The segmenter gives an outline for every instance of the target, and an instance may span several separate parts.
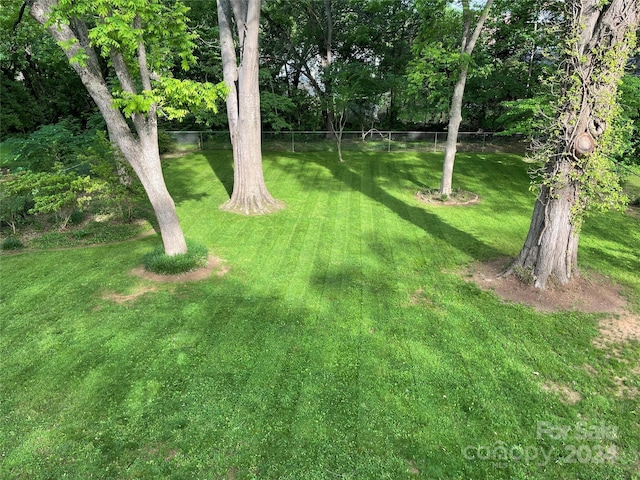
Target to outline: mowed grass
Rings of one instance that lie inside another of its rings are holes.
[[[438,185],[442,155],[349,153],[343,165],[330,154],[265,154],[265,174],[272,194],[287,203],[287,209],[271,216],[247,218],[220,211],[233,182],[231,152],[196,153],[165,163],[166,174],[186,235],[225,260],[229,273],[194,283],[154,284],[128,274],[160,240],[151,238],[124,244],[67,251],[44,251],[1,258],[0,395],[0,478],[347,479],[476,479],[483,478],[614,479],[639,478],[640,414],[637,395],[619,394],[619,376],[631,390],[638,387],[638,343],[618,346],[616,354],[593,347],[601,316],[568,312],[542,315],[523,305],[507,303],[469,283],[463,273],[473,262],[517,254],[527,231],[533,202],[526,163],[514,155],[458,155],[454,185],[481,194],[481,204],[462,208],[423,206],[413,196],[418,189]],[[640,312],[640,221],[615,213],[589,219],[581,237],[581,267],[602,272],[621,285],[633,311]],[[564,385],[582,398],[572,405],[542,384]],[[107,295],[145,293],[119,305]]]

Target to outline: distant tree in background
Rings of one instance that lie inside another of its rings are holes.
[[[419,26],[419,18],[415,15],[414,2],[401,0],[373,0],[365,2],[350,0],[303,1],[298,3],[280,0],[265,3],[262,49],[264,66],[270,69],[274,80],[284,83],[282,90],[299,107],[292,112],[297,116],[291,123],[304,129],[317,129],[331,131],[333,118],[342,109],[332,104],[335,98],[334,84],[346,69],[350,72],[369,70],[375,82],[368,85],[374,90],[356,92],[357,85],[349,87],[357,97],[361,106],[366,95],[368,105],[366,109],[353,110],[347,121],[350,126],[358,128],[369,123],[360,113],[376,110],[376,120],[382,128],[399,127],[406,108],[410,108],[406,93],[406,67],[412,56],[411,46]]]

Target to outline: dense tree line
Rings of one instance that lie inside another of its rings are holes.
[[[260,82],[262,126],[265,130],[330,130],[330,119],[344,107],[348,128],[358,129],[373,125],[381,129],[446,129],[451,99],[459,73],[464,10],[457,3],[444,0],[345,0],[289,2],[275,0],[263,3],[260,30]],[[513,131],[526,129],[532,113],[545,106],[551,93],[548,80],[560,60],[558,44],[562,27],[557,2],[537,2],[530,0],[502,1],[495,2],[469,62],[467,92],[462,103],[462,128],[466,130]],[[0,72],[2,84],[0,135],[4,138],[12,134],[33,132],[39,127],[71,116],[86,122],[95,111],[95,107],[53,39],[24,12],[23,1],[11,0],[0,14]],[[223,80],[215,1],[187,0],[190,30],[197,35],[193,53],[198,60],[187,72],[174,71],[176,77],[216,83]],[[636,95],[638,67],[626,76],[622,92],[626,115],[637,121]],[[213,128],[226,129],[227,120],[224,114],[204,114],[200,119]],[[197,123],[195,115],[188,115],[181,124],[161,118],[167,128],[207,128]]]
[[[262,129],[267,130],[329,130],[342,124],[350,129],[424,129],[441,131],[447,128],[454,87],[460,76],[460,61],[466,58],[459,48],[465,23],[463,5],[445,0],[345,0],[289,2],[275,1],[263,2],[260,31],[259,74]],[[534,114],[547,108],[552,92],[549,80],[560,58],[561,16],[557,2],[537,2],[530,0],[499,1],[494,4],[468,63],[466,92],[461,103],[461,129],[530,133],[535,126]],[[85,126],[97,109],[51,36],[30,18],[22,0],[11,0],[0,14],[0,61],[1,99],[0,137],[33,132],[38,128],[72,116]],[[223,80],[215,1],[187,0],[189,29],[197,36],[193,52],[198,61],[185,73],[175,69],[174,77],[216,83]],[[220,113],[188,114],[181,123],[159,116],[160,126],[167,129],[228,129],[223,104]],[[640,123],[636,101],[639,81],[637,67],[625,76],[622,91],[623,112],[636,134]],[[483,4],[471,3],[468,11],[477,11]],[[629,135],[630,142],[639,135]]]

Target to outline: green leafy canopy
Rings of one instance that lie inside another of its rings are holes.
[[[146,113],[155,105],[166,117],[182,119],[188,111],[210,110],[217,112],[216,102],[227,93],[223,83],[215,85],[207,82],[180,80],[173,77],[172,69],[178,66],[186,72],[197,60],[193,53],[197,36],[188,29],[187,16],[189,8],[180,2],[164,2],[157,0],[99,0],[95,1],[59,0],[49,20],[50,24],[68,24],[75,28],[79,21],[86,27],[89,44],[101,56],[113,64],[114,55],[121,56],[138,91],[132,92],[127,89],[114,89],[114,106],[120,109],[127,115]],[[81,47],[71,60],[83,64],[89,59],[86,51]],[[144,89],[143,71],[147,71],[153,86],[152,90]],[[71,44],[61,46],[67,50],[75,45]]]

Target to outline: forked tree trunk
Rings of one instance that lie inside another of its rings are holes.
[[[569,11],[567,18],[572,22],[566,30],[573,40],[566,50],[574,53],[567,60],[562,94],[563,102],[560,106],[556,123],[560,133],[548,140],[550,154],[544,169],[545,180],[535,204],[529,232],[519,256],[505,274],[509,274],[524,268],[531,275],[536,288],[544,289],[550,277],[563,285],[569,282],[578,272],[577,256],[582,203],[581,190],[585,172],[590,168],[589,159],[613,117],[616,90],[630,51],[630,38],[636,30],[640,21],[640,3],[636,0],[613,0],[605,4],[599,0],[570,0],[567,4]]]
[[[218,0],[217,5],[224,79],[229,91],[226,99],[230,134],[234,159],[234,185],[230,200],[220,207],[224,210],[250,215],[270,213],[283,208],[284,204],[274,199],[268,191],[264,178],[262,166],[260,102],[258,76],[258,41],[260,10],[260,0]],[[236,45],[232,26],[235,22],[239,52],[236,56]]]
[[[447,138],[441,183],[439,193],[443,195],[450,195],[452,191],[452,180],[459,129],[462,119],[462,106],[469,66],[471,56],[490,10],[493,0],[487,0],[484,7],[475,24],[473,31],[471,29],[471,19],[473,14],[470,9],[469,0],[463,0],[463,32],[461,44],[460,72],[455,86],[450,108]]]
[[[108,127],[109,136],[116,142],[125,158],[139,177],[152,206],[160,228],[165,254],[170,255],[186,253],[187,248],[174,203],[165,185],[160,162],[157,138],[157,118],[154,106],[147,115],[137,114],[132,117],[138,134],[136,139],[122,113],[113,106],[113,98],[104,77],[96,55],[89,41],[85,26],[80,22],[76,22],[76,32],[68,24],[50,25],[47,30],[59,44],[70,46],[64,49],[65,54],[99,109]],[[30,12],[33,18],[41,24],[46,25],[53,7],[58,3],[54,0],[37,0],[31,7]],[[127,91],[128,83],[132,83],[127,71],[119,71],[118,76],[120,81],[126,80],[122,86]],[[72,60],[82,48],[87,57],[84,63]]]

